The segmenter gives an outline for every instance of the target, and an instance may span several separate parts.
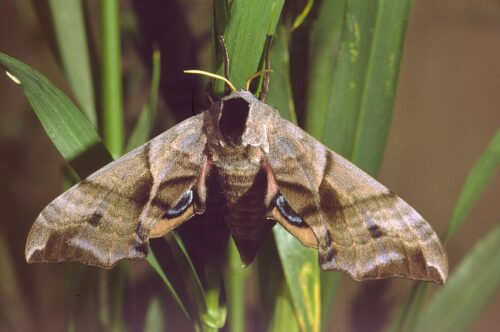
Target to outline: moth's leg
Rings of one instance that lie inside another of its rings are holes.
[[[168,210],[158,222],[156,222],[151,231],[149,237],[151,238],[162,237],[180,225],[185,221],[197,214],[201,214],[205,211],[206,205],[207,194],[206,179],[210,171],[212,163],[210,159],[206,158],[201,168],[196,182],[194,186],[183,193],[176,205]]]
[[[224,77],[229,80],[229,60],[228,51],[225,42],[224,37],[221,35],[218,36],[218,41],[223,53],[224,76]],[[231,93],[231,89],[227,83],[225,85],[225,94],[227,95]]]
[[[262,83],[261,92],[259,96],[259,99],[263,102],[265,102],[265,99],[269,89],[269,81],[270,59],[270,50],[272,45],[273,37],[272,35],[268,35],[266,40],[265,57],[265,69],[268,70],[264,72],[264,75]]]

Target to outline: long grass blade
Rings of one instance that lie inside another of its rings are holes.
[[[144,332],[161,332],[165,330],[165,315],[164,315],[160,300],[156,295],[150,301],[148,305],[148,310],[147,308],[144,330]]]
[[[190,319],[190,316],[185,306],[180,297],[166,276],[159,263],[158,262],[154,253],[151,249],[148,254],[147,259],[148,263],[150,264],[160,277],[171,294],[175,301],[179,306],[187,319]]]
[[[144,106],[127,143],[126,151],[129,151],[146,142],[150,137],[153,127],[157,104],[158,94],[160,82],[161,65],[160,52],[156,47],[153,52],[152,61],[152,73],[150,93],[149,99]]]
[[[99,136],[90,122],[74,104],[56,87],[44,76],[22,62],[0,52],[0,64],[4,66],[10,78],[15,82],[20,85],[48,135],[60,153],[70,164],[80,178],[84,178],[95,171],[113,160],[111,156],[102,143]],[[171,287],[164,274],[155,268],[167,287]],[[187,313],[185,307],[179,303],[182,310]]]
[[[500,286],[500,260],[498,256],[500,249],[500,225],[496,227],[480,240],[461,262],[449,279],[446,285],[438,290],[419,318],[416,324],[416,331],[439,331],[444,332],[467,331],[478,318]]]
[[[271,321],[270,326],[268,330],[270,332],[279,332],[283,331],[292,332],[299,332],[300,328],[297,320],[291,318],[294,314],[294,309],[292,303],[291,296],[288,288],[284,283],[276,299],[274,310]]]
[[[87,35],[85,25],[84,10],[81,0],[69,0],[63,1],[53,0],[49,0],[48,3],[54,29],[55,38],[57,45],[60,60],[62,64],[65,74],[73,93],[77,100],[83,112],[91,123],[97,127],[97,118],[95,104],[95,95],[93,83]]]
[[[453,213],[444,237],[444,241],[448,241],[460,226],[471,209],[484,191],[491,179],[497,171],[500,164],[500,129],[498,129],[494,135],[489,145],[475,164],[469,173],[454,208]]]
[[[313,28],[311,42],[311,61],[306,118],[306,129],[314,136],[374,176],[378,172],[390,124],[395,94],[398,73],[407,22],[411,7],[411,1],[381,0],[368,2],[360,0],[324,0],[319,5],[318,15]],[[323,331],[329,330],[328,319],[340,279],[335,273],[323,273],[321,277],[323,286],[322,301],[325,306],[322,310]]]
[[[489,145],[475,164],[468,176],[455,206],[453,214],[444,237],[444,241],[448,241],[460,226],[473,205],[477,201],[498,168],[500,161],[500,130],[497,130]],[[416,284],[413,288],[401,311],[395,315],[389,331],[395,331],[414,328],[416,322],[419,317],[427,295],[429,290],[429,284]]]
[[[259,65],[266,40],[266,35],[273,34],[281,13],[284,2],[284,0],[259,0],[245,1],[237,0],[231,2],[229,8],[229,19],[227,25],[224,30],[224,36],[227,46],[230,63],[229,70],[229,78],[238,89],[244,87],[247,78],[251,75],[258,71]],[[215,82],[214,87],[217,92],[223,92],[223,84],[219,82]],[[223,75],[223,66],[221,62],[216,73]],[[217,18],[223,15],[216,15]]]
[[[49,137],[62,155],[66,159],[82,179],[112,160],[111,156],[103,145],[99,136],[93,126],[67,96],[66,96],[45,77],[27,65],[0,52],[0,64],[4,65],[10,74],[20,81],[20,85]]]

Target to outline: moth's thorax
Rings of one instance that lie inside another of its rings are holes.
[[[211,106],[207,113],[205,126],[208,139],[208,145],[209,151],[213,153],[215,157],[222,157],[231,154],[248,154],[253,157],[252,147],[267,153],[269,152],[268,125],[269,123],[268,119],[276,115],[276,110],[257,99],[254,95],[247,91],[240,90],[223,98]]]

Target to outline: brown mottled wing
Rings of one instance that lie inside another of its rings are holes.
[[[447,277],[447,256],[437,236],[429,224],[410,206],[378,182],[342,157],[328,149],[298,127],[281,118],[276,118],[269,130],[270,142],[269,161],[281,193],[295,212],[305,220],[317,239],[320,266],[326,270],[341,270],[349,274],[354,280],[402,277],[444,283]],[[291,231],[297,238],[301,234],[297,228]],[[274,218],[282,224],[287,222],[282,218]],[[294,226],[284,225],[289,230]],[[299,239],[306,244],[308,239]]]
[[[174,206],[181,199],[182,195],[194,185],[203,162],[203,151],[205,147],[205,137],[202,131],[204,113],[188,119],[106,166],[74,186],[54,200],[40,213],[29,234],[26,246],[26,258],[28,262],[46,262],[75,261],[111,269],[119,260],[144,258],[147,253],[148,240],[153,227],[162,217],[168,209]],[[175,220],[171,229],[184,220]]]

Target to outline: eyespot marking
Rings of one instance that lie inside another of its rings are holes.
[[[183,214],[192,203],[193,201],[193,193],[192,189],[189,189],[189,190],[185,192],[177,204],[172,208],[165,213],[164,218],[168,218],[166,219],[177,217]]]
[[[308,226],[302,218],[298,215],[296,213],[290,206],[282,194],[278,194],[275,199],[275,203],[278,209],[288,222],[295,226],[300,227],[308,227]]]

